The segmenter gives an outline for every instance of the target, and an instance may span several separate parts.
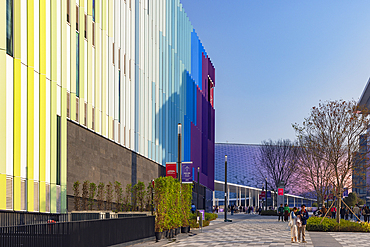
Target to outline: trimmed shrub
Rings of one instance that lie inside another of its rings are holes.
[[[263,210],[265,211],[261,211],[261,215],[268,216],[277,216],[277,211],[275,210]]]
[[[340,220],[340,224],[337,223],[335,219],[326,218],[326,216],[324,219],[321,224],[322,217],[310,217],[307,221],[307,230],[310,231],[316,231],[337,232],[370,232],[370,225],[369,223],[361,222],[362,223],[353,222],[342,219]]]

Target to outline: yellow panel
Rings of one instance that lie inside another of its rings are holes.
[[[6,50],[6,1],[2,0],[1,2],[0,0],[0,50]],[[5,67],[1,67],[1,69],[4,68],[5,70]]]
[[[21,0],[15,0],[14,3],[14,57],[20,59],[21,59]]]
[[[34,0],[28,0],[27,9],[27,61],[28,65],[27,70],[27,86],[28,84],[27,93],[27,211],[34,211],[34,148]]]
[[[100,11],[100,1],[102,0],[95,0],[95,21],[96,23],[100,23],[101,22],[100,19],[100,15],[101,17],[100,13],[101,9]]]
[[[14,159],[13,173],[14,175],[14,194],[13,198],[14,206],[13,204],[14,210],[21,210],[21,183],[20,176],[21,170],[20,172],[21,166],[21,121],[22,123],[21,114],[21,63],[20,59],[14,59],[14,141],[13,145]]]
[[[41,188],[41,182],[45,182],[46,176],[45,171],[46,173],[46,77],[44,74],[40,75],[40,106],[39,119],[40,117],[39,126],[39,132],[40,136],[39,145],[40,145],[39,150],[40,155],[39,160],[40,164],[39,165],[39,174],[40,188],[39,192],[40,208],[40,212],[44,212],[46,211],[45,204],[45,194],[46,192],[45,187],[45,183],[44,184],[44,189]]]
[[[107,72],[106,70],[107,56],[106,52],[103,52],[102,55],[102,101],[101,99],[102,105],[101,107],[102,111],[101,121],[102,125],[102,134],[103,136],[107,136],[106,129],[106,85],[106,80]],[[105,36],[106,35],[106,31],[102,31],[102,37],[103,35],[102,42],[102,49],[104,49],[105,48],[107,44]]]
[[[40,12],[40,38],[39,42],[40,58],[40,87],[39,124],[39,133],[40,137],[39,144],[39,199],[39,212],[46,212],[46,203],[45,205],[46,195],[45,183],[46,177],[46,115],[46,0],[39,0]]]
[[[1,83],[0,82],[0,173],[2,174],[6,174],[6,83]],[[5,50],[0,50],[0,80],[1,82],[5,82],[6,80],[6,54]],[[0,196],[0,201],[1,203],[2,199]],[[4,200],[6,201],[5,197]]]
[[[50,138],[50,192],[50,213],[56,213],[56,159],[56,141],[57,133],[56,129],[57,123],[56,124],[57,100],[57,83],[56,85],[57,77],[57,11],[59,11],[60,3],[56,1],[51,1],[51,117],[50,124],[51,122],[50,131],[51,131]]]
[[[109,116],[108,119],[108,131],[109,133],[108,138],[112,139],[114,138],[113,135],[113,117]]]
[[[87,5],[88,8],[87,11],[88,15],[92,16],[92,0],[88,0],[88,5],[87,3],[88,7]]]
[[[1,174],[0,172],[0,210],[5,210],[6,208],[6,174]]]
[[[0,210],[6,210],[6,83],[0,83]],[[0,81],[5,82],[6,80],[6,54],[5,50],[0,50]],[[0,25],[0,29],[1,33],[0,38],[7,36],[2,31],[1,25],[4,24],[5,27],[5,22],[3,23],[1,17]],[[0,1],[0,13],[3,12],[2,7],[5,13],[5,7],[2,6],[5,1]],[[6,16],[4,12],[4,15],[0,15],[1,16]]]
[[[108,28],[109,30],[108,35],[109,37],[113,37],[113,36],[114,28],[113,30],[114,24],[113,25],[114,17],[114,13],[113,9],[114,5],[114,1],[108,1],[109,14],[108,17],[109,21]]]
[[[34,207],[34,184],[33,180],[34,176],[34,69],[31,67],[27,67],[27,79],[28,83],[27,96],[27,203],[27,207],[28,211],[33,211]],[[30,53],[28,57],[30,57]]]

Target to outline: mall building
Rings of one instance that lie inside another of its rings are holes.
[[[215,69],[179,0],[152,0],[148,1],[126,0],[1,0],[0,8],[0,209],[14,212],[65,213],[73,209],[73,182],[88,180],[95,183],[119,182],[124,186],[142,181],[147,183],[153,179],[165,175],[165,162],[176,162],[178,154],[177,134],[178,123],[182,124],[181,161],[192,161],[194,169],[200,168],[200,183],[204,201],[212,201],[212,192],[214,188],[214,161],[215,115],[214,103]]]

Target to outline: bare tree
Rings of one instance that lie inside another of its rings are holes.
[[[314,156],[322,158],[328,165],[330,180],[330,185],[334,193],[338,200],[338,210],[341,206],[341,201],[344,188],[349,187],[352,183],[351,179],[353,171],[358,171],[368,166],[367,157],[367,147],[365,152],[359,153],[360,142],[360,138],[367,140],[367,130],[369,123],[369,119],[368,110],[364,107],[357,105],[355,101],[347,101],[340,100],[334,101],[320,102],[318,107],[313,107],[309,117],[305,118],[302,127],[295,123],[293,126],[297,133],[298,139],[304,138],[307,145],[315,148]],[[337,214],[337,222],[339,222],[339,214]]]
[[[255,159],[257,166],[257,174],[256,172],[257,181],[261,183],[267,179],[267,183],[269,188],[274,190],[278,187],[280,182],[284,182],[286,190],[293,186],[294,179],[297,165],[296,160],[297,150],[294,143],[287,139],[283,140],[273,141],[271,140],[267,141],[263,141],[258,154]]]
[[[325,196],[330,187],[330,168],[328,162],[322,157],[317,152],[316,148],[311,146],[305,142],[305,138],[301,138],[299,141],[300,147],[296,148],[298,152],[297,159],[299,174],[299,183],[297,183],[297,186],[301,186],[301,189],[307,191],[311,190],[315,193],[319,205],[322,205],[324,200]]]

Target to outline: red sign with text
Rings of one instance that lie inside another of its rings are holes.
[[[266,193],[265,191],[262,191],[261,194],[262,197],[265,197]]]
[[[278,195],[280,196],[284,196],[284,189],[282,188],[278,188]]]
[[[176,166],[178,165],[175,163],[166,163],[166,176],[170,176],[176,179],[177,177]]]

